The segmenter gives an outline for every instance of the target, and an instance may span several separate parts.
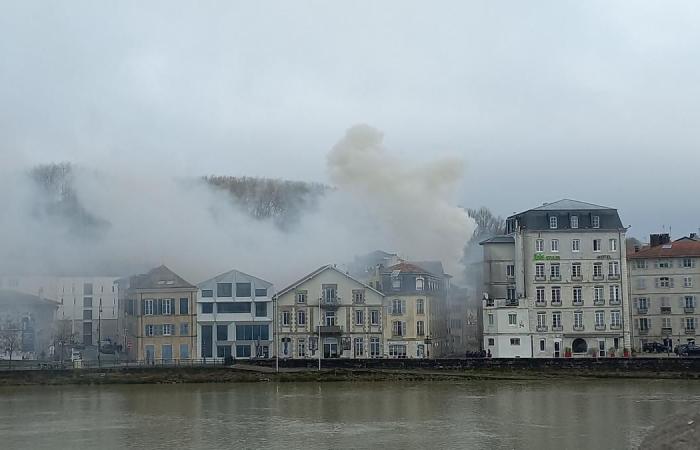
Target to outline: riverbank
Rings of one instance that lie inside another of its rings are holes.
[[[336,360],[323,362],[324,368],[319,371],[315,361],[283,361],[278,373],[274,366],[274,361],[259,361],[229,366],[217,365],[186,367],[169,366],[165,367],[145,367],[141,366],[79,369],[39,370],[0,370],[0,386],[25,385],[146,384],[203,383],[264,382],[327,382],[350,381],[457,381],[480,380],[528,380],[586,378],[686,379],[700,379],[700,359],[610,358],[606,359],[554,359],[542,360],[530,359],[428,360]]]

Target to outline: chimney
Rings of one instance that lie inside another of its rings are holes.
[[[660,234],[651,234],[650,237],[650,247],[655,247],[661,245],[669,244],[670,242],[670,235],[667,233],[664,233]]]
[[[698,236],[698,234],[696,233],[690,233],[690,239],[697,240]]]

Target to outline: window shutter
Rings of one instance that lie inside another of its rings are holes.
[[[157,309],[155,312],[155,314],[160,315],[162,315],[162,304],[163,300],[162,299],[158,299],[157,302]]]
[[[404,320],[402,323],[402,335],[405,336],[407,334],[406,331],[407,330],[406,323]]]
[[[694,269],[696,266],[696,260],[694,258],[690,261],[692,261],[691,264],[691,265]]]
[[[635,308],[638,308],[638,298],[635,297],[634,300],[634,304]]]
[[[655,287],[658,288],[660,283],[659,280],[659,278],[655,278]]]
[[[674,263],[673,262],[674,260],[669,258],[668,261],[668,267],[670,268],[674,267]]]
[[[141,299],[141,314],[142,316],[145,315],[145,300],[143,299]]]
[[[675,278],[671,277],[669,279],[669,287],[673,288],[674,286],[674,279]]]

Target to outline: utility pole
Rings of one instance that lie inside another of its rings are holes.
[[[280,372],[279,371],[279,337],[277,333],[277,323],[278,319],[277,314],[277,297],[276,294],[273,298],[273,337],[275,345],[275,355],[276,373]]]
[[[101,296],[99,300],[98,319],[98,330],[97,328],[98,334],[97,332],[98,336],[97,348],[98,352],[97,356],[98,362],[98,367],[102,366],[101,365],[101,357],[100,353],[101,347],[101,322],[102,304],[102,300]]]
[[[322,323],[321,310],[321,303],[323,299],[323,290],[319,298],[318,317],[319,315],[318,337],[318,342],[317,346],[319,354],[318,359],[318,367],[319,373],[321,370],[321,359],[322,353],[321,330]]]

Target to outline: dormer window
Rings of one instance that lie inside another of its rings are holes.
[[[558,227],[558,221],[556,216],[552,216],[554,217],[550,217],[549,221],[550,229],[557,229]]]
[[[398,276],[396,277],[392,277],[392,285],[393,289],[400,289],[401,287],[401,281],[399,277]]]
[[[416,290],[419,291],[423,291],[424,289],[424,279],[421,277],[417,277],[416,280]]]
[[[600,228],[600,217],[598,216],[592,216],[592,227],[595,228]]]
[[[578,216],[574,215],[570,217],[570,227],[573,229],[577,229],[579,226]]]

